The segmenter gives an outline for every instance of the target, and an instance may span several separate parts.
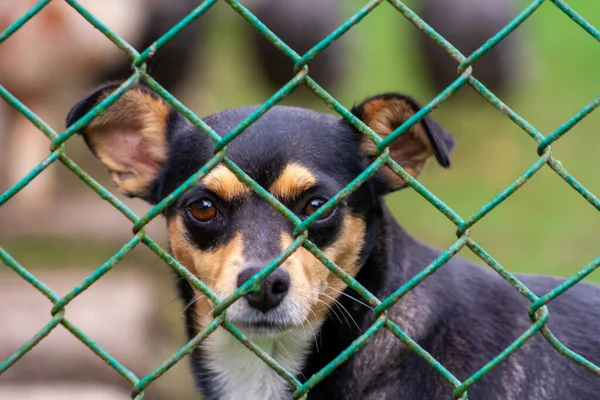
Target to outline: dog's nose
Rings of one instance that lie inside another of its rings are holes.
[[[290,278],[287,272],[278,268],[263,281],[258,292],[245,294],[245,297],[250,305],[252,307],[266,313],[268,311],[278,306],[284,298],[288,292],[290,284]],[[237,283],[239,287],[250,279],[256,273],[261,269],[252,267],[244,270],[238,275]]]

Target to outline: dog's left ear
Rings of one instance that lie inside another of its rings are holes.
[[[454,138],[427,115],[397,139],[389,147],[391,157],[413,176],[417,177],[430,157],[435,156],[439,164],[446,168],[450,166],[449,154],[454,146]],[[372,97],[367,99],[351,110],[353,114],[383,138],[387,136],[421,109],[419,105],[413,98],[400,94],[389,93]],[[381,170],[385,178],[389,191],[397,190],[404,186],[406,182],[385,165]],[[372,159],[376,154],[375,144],[363,134],[361,146],[361,151],[368,159]]]
[[[91,151],[109,171],[113,181],[121,192],[130,197],[138,197],[153,203],[152,189],[159,174],[166,162],[168,147],[167,139],[168,129],[168,119],[171,108],[160,98],[144,86],[138,85],[125,92],[115,103],[93,119],[87,126],[80,131]],[[72,125],[111,93],[120,86],[119,82],[102,85],[73,107],[67,116],[67,127]]]

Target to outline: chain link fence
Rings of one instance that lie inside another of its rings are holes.
[[[213,6],[218,0],[206,0],[149,47],[140,53],[105,25],[75,0],[64,0],[131,58],[133,73],[122,85],[79,120],[63,132],[57,133],[1,85],[0,96],[44,133],[51,142],[50,154],[24,178],[0,196],[0,207],[57,160],[68,168],[100,196],[121,212],[133,224],[133,236],[121,249],[64,297],[60,297],[33,275],[6,251],[0,247],[0,257],[5,264],[53,302],[50,320],[40,331],[0,365],[0,373],[5,371],[61,324],[131,384],[133,399],[143,399],[145,389],[195,348],[220,325],[227,330],[273,369],[294,388],[293,399],[306,398],[310,390],[354,353],[361,350],[380,329],[386,329],[422,358],[454,388],[454,398],[466,399],[469,388],[521,347],[538,331],[561,354],[598,375],[600,368],[563,345],[545,325],[550,316],[546,305],[600,266],[600,257],[591,262],[562,284],[539,298],[492,257],[470,235],[470,228],[527,182],[533,175],[546,166],[555,172],[600,212],[600,200],[573,177],[552,154],[551,145],[600,105],[600,95],[594,99],[552,133],[544,135],[506,105],[473,76],[472,64],[502,40],[535,12],[544,0],[533,1],[506,26],[470,55],[462,54],[399,0],[388,0],[389,4],[451,55],[459,64],[457,79],[417,113],[383,140],[339,103],[310,77],[309,63],[321,52],[381,4],[384,0],[372,0],[305,54],[298,54],[275,35],[238,0],[224,0],[227,4],[294,62],[295,76],[244,121],[221,137],[184,105],[158,84],[146,71],[146,62],[174,37]],[[300,86],[304,85],[336,112],[376,144],[378,156],[372,164],[310,217],[302,221],[227,157],[227,145],[278,102]],[[128,90],[142,81],[214,141],[214,157],[182,185],[143,216],[138,216],[84,171],[66,154],[64,144],[94,118],[103,112]],[[467,218],[461,217],[389,157],[388,146],[420,120],[465,85],[469,85],[497,109],[521,128],[533,140],[531,150],[537,152],[538,158],[525,172],[477,212]],[[457,240],[434,261],[387,298],[378,299],[329,259],[306,235],[311,224],[338,204],[385,165],[389,167],[426,200],[456,225]],[[294,240],[291,245],[228,298],[220,298],[161,247],[146,233],[145,226],[218,164],[223,164],[245,184],[294,224]],[[138,376],[92,340],[65,316],[66,306],[113,268],[137,245],[145,245],[214,303],[213,321],[194,338],[146,376]],[[261,282],[301,246],[307,249],[329,269],[374,308],[376,322],[322,370],[302,382],[251,341],[226,318],[227,308],[244,295],[258,288]],[[429,354],[387,317],[386,311],[401,298],[432,274],[465,246],[478,256],[532,303],[529,307],[531,325],[518,339],[466,380],[461,381]],[[600,41],[600,32],[562,0],[548,0],[595,39]],[[0,45],[52,1],[40,0],[34,7],[0,34]]]

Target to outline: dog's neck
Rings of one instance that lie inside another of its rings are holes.
[[[206,399],[235,400],[288,399],[291,395],[289,384],[265,363],[223,328],[218,328],[192,354],[192,366],[197,384]],[[330,313],[320,327],[309,327],[301,331],[293,330],[276,338],[249,338],[299,380],[304,381],[320,370],[350,345],[373,321],[373,312],[357,294],[350,289],[346,289],[345,294],[341,296],[334,312]],[[393,256],[391,252],[399,240],[412,239],[399,227],[386,207],[382,205],[371,222],[376,232],[370,239],[373,244],[363,258],[364,262],[356,278],[365,288],[378,297],[385,297],[391,274],[400,276],[391,277],[396,282],[405,281],[405,271],[396,269],[389,271],[389,258]],[[190,338],[195,336],[193,306],[186,309],[186,316]],[[194,295],[186,280],[180,280],[180,289],[184,301],[188,302]]]
[[[291,395],[291,386],[263,361],[223,328],[219,327],[194,350],[190,358],[192,370],[197,387],[205,400],[238,400],[289,399]],[[261,338],[249,336],[249,339],[264,351],[290,373],[298,376],[302,379],[302,370],[305,360],[319,339],[318,327],[309,326],[308,328],[292,329],[275,338]],[[189,303],[195,295],[191,285],[180,276],[177,281],[180,294],[185,304]],[[198,333],[193,321],[197,320],[194,307],[187,307],[185,311],[188,338],[192,339]]]
[[[201,346],[202,359],[205,368],[208,373],[200,390],[211,393],[206,395],[206,399],[235,400],[261,400],[265,399],[282,400],[291,398],[290,385],[269,366],[223,328],[219,328],[209,336]],[[318,334],[310,329],[300,329],[291,329],[275,338],[255,337],[249,336],[249,339],[276,361],[285,369],[293,375],[300,374],[307,354],[311,351],[311,347],[315,342]]]

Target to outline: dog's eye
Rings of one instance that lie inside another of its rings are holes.
[[[197,220],[202,222],[206,222],[211,220],[215,218],[217,214],[217,210],[214,204],[210,200],[206,199],[203,199],[194,203],[189,206],[189,210],[193,217]]]
[[[314,213],[322,206],[326,203],[326,200],[322,198],[311,198],[307,204],[304,209],[304,215],[307,217],[311,216]],[[321,218],[325,218],[329,216],[332,212],[334,208],[332,208],[322,215]]]

